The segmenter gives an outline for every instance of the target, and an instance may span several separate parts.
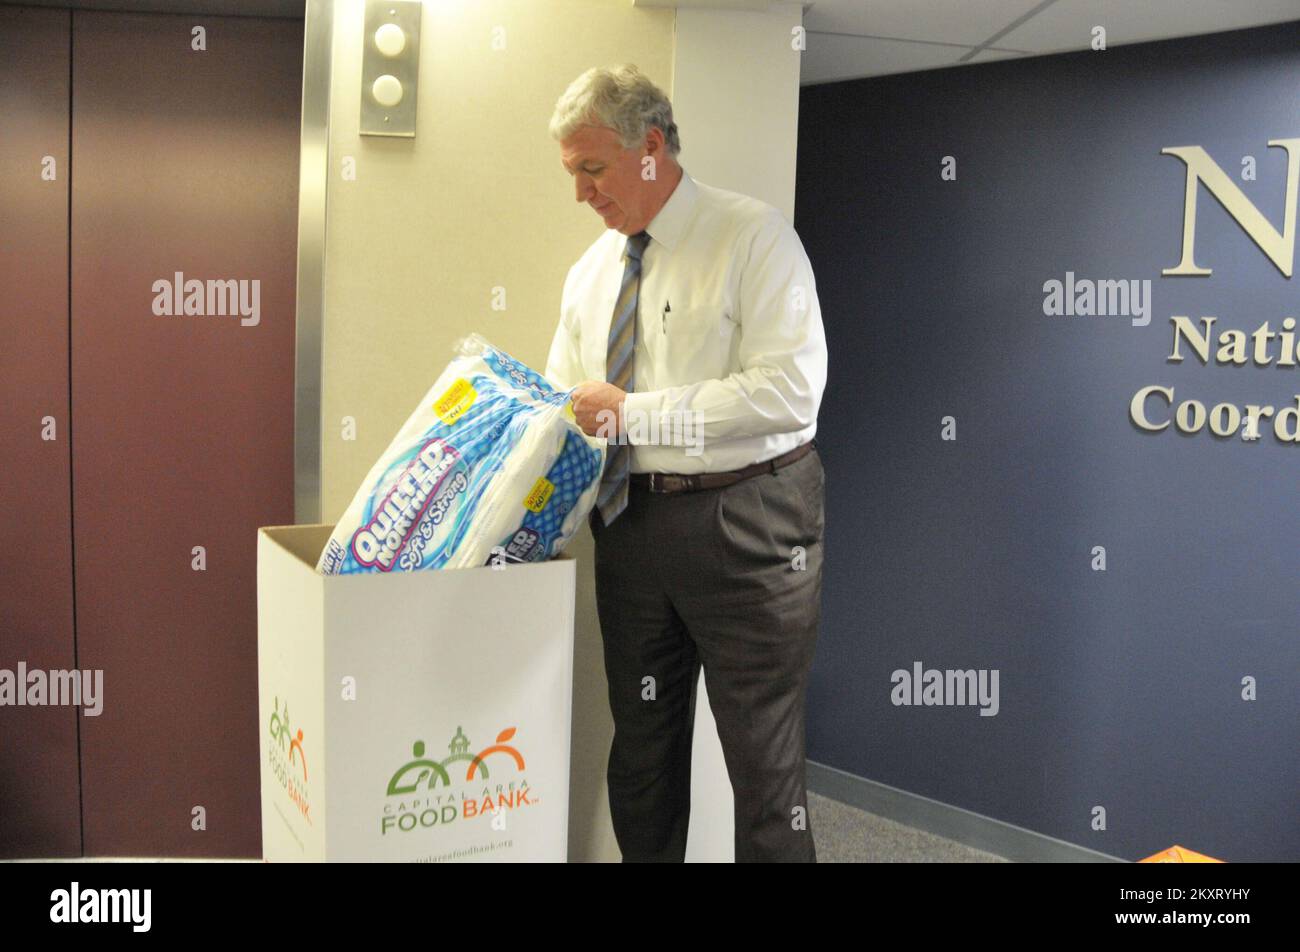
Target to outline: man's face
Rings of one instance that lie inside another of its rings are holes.
[[[588,203],[599,215],[607,228],[613,228],[626,235],[632,235],[644,229],[652,217],[645,213],[651,197],[641,176],[641,158],[646,154],[644,149],[623,149],[615,130],[604,127],[585,125],[571,136],[560,141],[562,164],[574,177],[577,201]]]

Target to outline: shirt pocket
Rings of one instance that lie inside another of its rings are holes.
[[[726,377],[730,372],[732,343],[737,329],[724,302],[705,302],[681,304],[661,316],[661,328],[664,338],[664,370],[669,379],[664,381],[663,386],[674,386],[694,383],[706,379]]]

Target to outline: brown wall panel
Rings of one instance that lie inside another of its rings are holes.
[[[30,670],[71,670],[76,666],[73,615],[68,339],[68,235],[69,11],[0,7],[0,477],[4,483],[0,496],[0,668],[17,673],[20,662]],[[66,706],[0,706],[0,858],[80,856],[81,838],[77,744],[79,709]],[[42,418],[54,418],[56,440],[42,439]],[[52,181],[41,178],[46,155],[55,161]]]
[[[77,622],[81,664],[105,670],[105,712],[81,727],[86,855],[260,856],[257,751],[255,539],[257,526],[293,522],[293,375],[298,153],[302,52],[302,21],[75,11],[73,16],[72,401],[77,430],[73,464]],[[173,282],[176,271],[191,279],[260,282],[260,321],[245,327],[240,316],[155,315],[155,281]],[[206,52],[191,49],[192,29],[205,28]],[[195,546],[206,549],[206,572],[191,569]],[[191,829],[193,808],[205,808],[207,830]]]

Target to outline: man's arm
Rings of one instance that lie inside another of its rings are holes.
[[[572,325],[569,318],[569,290],[573,272],[572,267],[565,280],[562,296],[561,316],[552,341],[544,375],[558,390],[567,391],[584,379],[581,362],[579,329],[575,314]]]
[[[740,278],[739,305],[741,337],[738,354],[742,370],[723,378],[663,389],[627,394],[623,413],[628,420],[636,415],[644,428],[632,427],[628,439],[632,445],[645,444],[642,434],[661,435],[660,444],[686,445],[695,440],[709,441],[760,436],[801,430],[815,422],[826,380],[827,359],[825,338],[811,266],[795,230],[773,209],[751,242]],[[670,422],[689,414],[699,423],[694,433]]]

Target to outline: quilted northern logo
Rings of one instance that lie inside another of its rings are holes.
[[[438,761],[427,755],[424,740],[416,740],[411,747],[411,759],[396,769],[387,782],[384,804],[380,818],[380,834],[405,833],[488,817],[493,827],[502,829],[506,814],[540,802],[524,775],[526,763],[523,753],[512,743],[517,729],[511,726],[499,732],[494,743],[473,754],[470,740],[459,725],[448,746],[449,755]]]
[[[269,726],[272,743],[268,748],[268,757],[270,766],[279,783],[283,786],[290,800],[310,825],[311,821],[307,784],[308,776],[307,761],[303,746],[304,732],[300,727],[296,732],[291,729],[287,699],[282,710],[276,695]]]

